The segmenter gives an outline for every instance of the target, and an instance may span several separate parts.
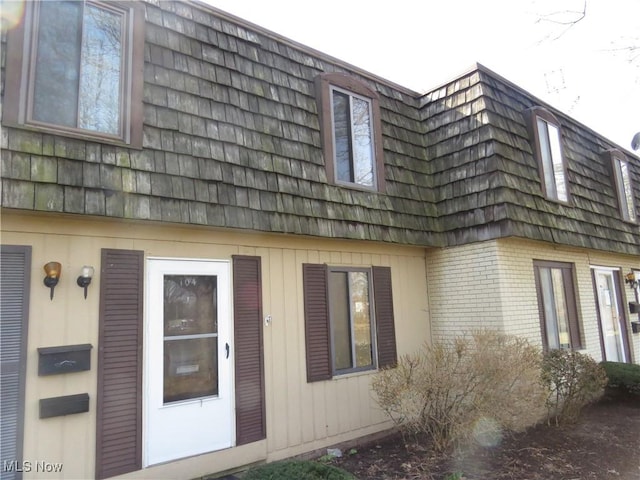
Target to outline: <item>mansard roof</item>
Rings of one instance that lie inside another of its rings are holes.
[[[149,2],[145,6],[143,149],[139,149],[4,125],[2,139],[2,206],[8,208],[200,225],[335,238],[358,239],[435,247],[513,236],[623,253],[640,254],[639,226],[620,219],[615,188],[602,150],[621,148],[481,65],[424,95],[414,92],[199,2]],[[380,192],[348,188],[327,181],[315,81],[323,73],[346,73],[378,94],[384,155],[385,190]],[[533,106],[542,106],[553,112],[562,124],[572,202],[566,206],[544,199],[523,112]],[[640,206],[640,160],[627,151],[635,186],[635,204]]]

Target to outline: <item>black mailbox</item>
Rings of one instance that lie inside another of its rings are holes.
[[[76,345],[38,348],[39,357],[38,370],[38,375],[42,376],[90,370],[90,354],[92,347],[91,343]]]
[[[634,314],[635,313],[640,313],[640,303],[638,302],[629,302],[629,309],[630,313]]]
[[[40,418],[47,418],[78,413],[89,412],[89,396],[86,392],[81,394],[72,395],[40,399]]]

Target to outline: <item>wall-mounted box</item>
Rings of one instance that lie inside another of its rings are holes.
[[[632,331],[634,333],[640,333],[640,322],[634,322],[636,321],[632,322],[631,321]]]
[[[630,313],[634,314],[635,313],[640,313],[640,302],[629,302],[629,309]]]
[[[91,366],[90,362],[92,345],[90,344],[75,345],[51,347],[44,347],[38,348],[39,359],[38,366],[38,375],[42,376],[90,370]]]
[[[86,392],[82,394],[80,394],[40,399],[40,419],[47,418],[78,413],[89,412],[89,396]]]

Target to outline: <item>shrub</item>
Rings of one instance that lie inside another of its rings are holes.
[[[489,444],[497,442],[503,429],[515,431],[521,430],[543,418],[546,392],[540,380],[540,351],[521,338],[483,330],[455,339],[424,346],[420,352],[400,358],[397,368],[381,370],[373,379],[373,388],[380,406],[405,433],[430,435],[435,450],[443,451],[459,443],[475,438],[482,443]]]
[[[544,354],[542,365],[542,380],[548,387],[550,392],[547,399],[548,415],[549,420],[557,423],[573,423],[578,419],[583,407],[600,397],[607,382],[607,377],[604,369],[589,356],[578,352],[566,350],[552,350]]]
[[[608,387],[618,389],[630,394],[640,395],[640,365],[617,362],[601,362],[601,365],[604,369],[608,378]]]
[[[348,472],[334,466],[312,461],[281,461],[254,467],[248,470],[242,477],[243,480],[355,480],[355,477]]]

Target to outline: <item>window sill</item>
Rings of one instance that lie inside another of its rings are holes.
[[[62,128],[57,128],[50,126],[37,125],[22,123],[18,123],[4,120],[1,125],[4,127],[28,131],[32,132],[68,138],[90,142],[138,150],[142,150],[142,145],[133,144],[116,137],[105,136],[88,132],[67,130]]]
[[[331,381],[338,381],[344,379],[348,379],[356,377],[371,375],[377,373],[378,373],[379,369],[374,367],[375,368],[370,368],[365,370],[361,370],[345,373],[334,374],[331,379]]]

